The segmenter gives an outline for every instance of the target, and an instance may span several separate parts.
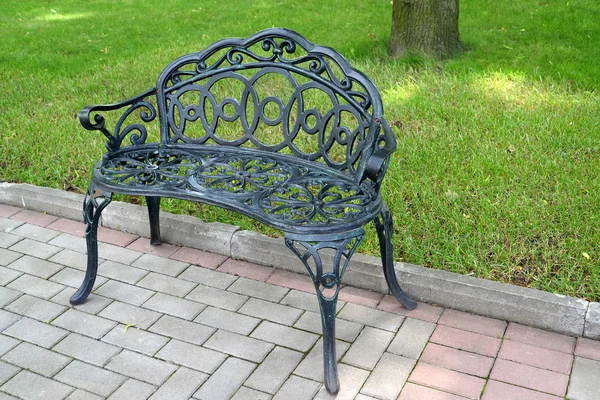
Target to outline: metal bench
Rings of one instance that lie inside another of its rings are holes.
[[[374,220],[379,238],[384,275],[391,291],[405,308],[413,309],[417,304],[402,292],[395,274],[392,255],[392,217],[379,192],[392,153],[396,145],[393,133],[384,119],[380,94],[368,77],[351,67],[347,60],[331,48],[314,45],[295,32],[283,29],[267,29],[245,39],[224,39],[199,52],[180,57],[167,66],[160,75],[155,87],[120,103],[84,107],[80,114],[80,122],[87,130],[100,130],[106,137],[108,151],[94,168],[84,204],[88,256],[87,273],[81,286],[71,298],[71,304],[82,304],[91,292],[96,276],[98,259],[97,229],[101,212],[110,202],[113,193],[146,196],[152,244],[160,245],[159,214],[161,197],[192,200],[236,211],[282,231],[287,245],[304,263],[314,283],[322,315],[325,386],[330,393],[338,393],[339,387],[335,349],[335,319],[337,298],[345,268],[364,235],[364,225]],[[119,109],[112,125],[100,113]],[[333,260],[332,265],[322,265],[323,251]],[[149,143],[153,133],[158,137],[156,143]]]

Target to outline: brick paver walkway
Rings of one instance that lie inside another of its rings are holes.
[[[99,230],[101,263],[95,291],[84,305],[70,308],[68,299],[82,280],[85,261],[84,225],[76,222],[0,204],[0,399],[149,399],[261,400],[332,399],[323,389],[319,309],[309,278],[188,248],[165,244],[153,248],[145,238],[106,229]],[[339,367],[342,390],[336,399],[456,400],[461,399],[559,399],[588,400],[600,398],[600,342],[567,336],[425,304],[408,313],[391,297],[346,286],[340,294],[337,328]]]

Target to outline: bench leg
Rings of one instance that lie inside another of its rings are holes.
[[[404,293],[399,284],[395,272],[393,258],[393,246],[392,242],[393,228],[393,222],[391,213],[385,204],[383,209],[379,216],[374,220],[378,235],[384,275],[388,285],[392,293],[406,309],[411,310],[416,308],[418,303]]]
[[[313,281],[317,295],[321,312],[323,340],[324,383],[328,393],[337,394],[340,388],[338,374],[335,341],[335,323],[337,300],[342,277],[352,255],[363,238],[364,232],[361,228],[347,233],[332,235],[298,235],[286,234],[286,244],[300,259],[307,269]],[[332,262],[332,268],[330,272],[323,271],[323,263],[319,251],[323,249],[335,249]]]
[[[83,215],[84,221],[87,224],[85,233],[87,248],[87,268],[85,277],[80,287],[70,299],[71,304],[76,305],[84,303],[91,292],[95,282],[98,264],[98,255],[97,230],[101,213],[103,210],[111,201],[112,194],[98,191],[91,184],[84,199]]]
[[[161,197],[145,196],[148,210],[150,226],[150,245],[161,245],[160,225],[159,221],[160,203]]]

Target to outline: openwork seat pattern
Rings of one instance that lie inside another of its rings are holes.
[[[224,39],[199,52],[180,57],[167,66],[160,75],[155,87],[120,103],[84,107],[79,120],[85,129],[101,131],[107,139],[107,152],[94,168],[84,204],[88,261],[84,282],[71,299],[71,304],[82,304],[94,286],[98,264],[97,231],[101,213],[110,203],[113,193],[144,196],[148,207],[151,243],[157,245],[161,243],[159,214],[161,197],[177,198],[209,204],[239,212],[284,232],[286,245],[305,265],[314,284],[321,311],[323,334],[324,382],[328,392],[337,393],[339,389],[335,349],[335,319],[337,299],[343,275],[350,259],[363,238],[365,224],[373,222],[377,228],[384,274],[391,291],[406,308],[416,308],[416,303],[402,292],[395,275],[392,253],[392,217],[379,192],[396,142],[393,133],[383,117],[383,107],[379,93],[368,77],[350,66],[347,60],[331,48],[314,45],[296,33],[285,29],[268,29],[245,39]]]
[[[94,179],[99,188],[112,192],[120,192],[135,188],[143,195],[178,198],[208,202],[227,206],[276,228],[295,233],[313,233],[341,231],[360,227],[372,220],[379,214],[381,207],[381,198],[368,180],[358,184],[343,174],[333,172],[326,168],[288,156],[261,151],[245,151],[215,148],[215,146],[177,146],[164,149],[154,145],[119,152],[101,161],[94,170]]]

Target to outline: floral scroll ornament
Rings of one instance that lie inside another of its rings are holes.
[[[171,151],[159,150],[148,153],[144,152],[133,151],[111,160],[102,165],[101,170],[102,174],[108,182],[117,183],[124,183],[131,186],[146,185],[160,185],[180,187],[185,186],[189,178],[198,167],[200,163],[195,157],[184,153]]]
[[[347,222],[364,215],[367,207],[374,200],[374,195],[368,192],[360,186],[352,184],[336,182],[328,182],[324,180],[306,180],[266,194],[261,200],[260,204],[264,212],[280,219],[296,224],[330,224]]]
[[[249,156],[234,156],[223,154],[223,155],[213,158],[197,171],[194,176],[194,180],[201,186],[215,190],[223,190],[232,193],[245,193],[273,189],[279,187],[287,182],[291,175],[289,167],[275,160],[266,158],[260,158]]]

